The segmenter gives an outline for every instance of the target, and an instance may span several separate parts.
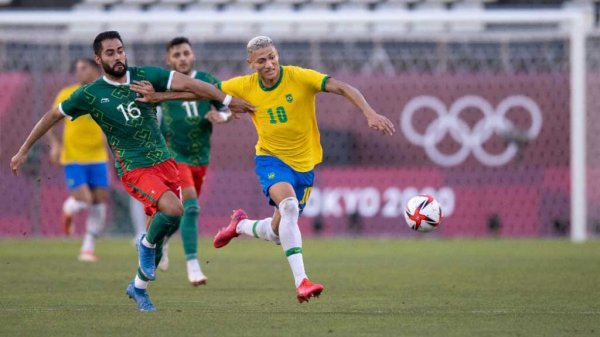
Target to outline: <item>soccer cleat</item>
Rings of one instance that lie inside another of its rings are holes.
[[[162,252],[162,256],[157,267],[161,271],[165,272],[168,270],[169,266],[169,258],[168,253],[169,247],[168,243],[165,242],[163,245]]]
[[[312,283],[308,278],[304,278],[301,283],[296,289],[297,297],[299,303],[308,302],[310,297],[319,297],[324,289],[323,285],[319,284]]]
[[[148,280],[152,281],[156,279],[155,270],[156,270],[155,265],[155,248],[149,248],[143,245],[142,241],[145,237],[145,234],[138,239],[137,250],[138,248],[138,261],[140,269],[142,273]]]
[[[74,234],[75,229],[72,215],[65,213],[63,213],[62,219],[63,225],[63,229],[66,236],[70,236]]]
[[[151,303],[149,296],[146,289],[139,289],[134,287],[134,281],[131,281],[128,286],[126,292],[129,298],[136,302],[139,310],[143,312],[151,312],[156,311],[156,307]]]
[[[207,277],[203,273],[200,267],[199,263],[197,259],[191,259],[193,260],[188,260],[186,264],[187,266],[188,279],[192,286],[196,287],[200,285],[205,285],[207,282]]]
[[[92,251],[81,251],[78,257],[78,260],[81,262],[96,262],[98,261],[98,257],[94,255],[94,252]]]
[[[234,238],[240,236],[237,232],[237,226],[240,221],[249,218],[243,209],[239,209],[235,210],[231,217],[231,221],[229,225],[223,228],[217,233],[213,242],[215,248],[220,248],[226,245]]]

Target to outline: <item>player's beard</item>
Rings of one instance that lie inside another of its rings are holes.
[[[102,62],[102,65],[104,72],[116,78],[120,78],[126,74],[128,68],[127,61],[123,62],[125,63],[118,62],[117,64],[116,62],[114,66],[111,67],[108,63]],[[118,71],[114,69],[118,66],[116,65],[123,65],[122,70]]]

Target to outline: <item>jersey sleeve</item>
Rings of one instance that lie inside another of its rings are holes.
[[[202,73],[200,76],[200,74],[196,76],[196,80],[197,79],[201,80],[210,84],[220,86],[221,82],[217,77],[209,73]],[[221,102],[217,101],[211,101],[211,104],[218,110],[222,109],[224,106]]]
[[[66,117],[73,120],[83,115],[88,114],[91,108],[90,100],[94,99],[85,92],[84,87],[79,87],[71,96],[59,103],[58,107],[61,113]]]
[[[142,68],[145,74],[145,77],[153,86],[156,92],[163,92],[171,89],[172,82],[175,71],[169,70],[163,68],[157,67],[147,66]]]
[[[297,80],[303,83],[315,92],[326,91],[326,82],[330,77],[329,75],[323,74],[315,70],[298,67],[295,67],[295,73]]]
[[[219,89],[226,94],[237,97],[243,98],[244,86],[244,77],[236,77],[229,80],[223,81],[218,84]]]

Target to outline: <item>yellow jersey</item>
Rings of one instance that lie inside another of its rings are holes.
[[[227,94],[244,99],[255,106],[256,111],[250,115],[259,136],[256,146],[256,155],[268,155],[277,157],[298,172],[307,172],[311,170],[322,161],[322,150],[316,116],[315,97],[318,92],[325,91],[326,82],[329,76],[312,70],[294,66],[280,66],[280,79],[274,86],[267,88],[263,85],[257,73],[236,77],[220,83],[220,89]]]
[[[108,161],[108,155],[104,143],[101,129],[92,118],[90,113],[73,121],[65,119],[60,160],[61,164],[84,164],[104,162]],[[80,86],[79,84],[73,84],[62,89],[58,94],[53,105],[55,107],[70,97],[73,92],[77,90]]]

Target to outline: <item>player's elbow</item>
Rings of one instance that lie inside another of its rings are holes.
[[[193,92],[199,91],[198,90],[198,83],[196,83],[196,81],[192,79],[188,79],[183,83],[182,87],[182,91]]]
[[[327,91],[329,92],[344,96],[349,96],[353,93],[357,91],[358,90],[346,82],[340,81],[336,81],[335,85],[330,88],[328,86]]]
[[[46,113],[47,117],[56,123],[58,121],[65,117],[61,111],[59,107],[55,107]]]
[[[197,85],[196,80],[191,78],[188,76],[179,73],[175,73],[173,80],[173,83],[171,87],[172,91],[184,92],[188,92],[195,93],[197,90]]]

